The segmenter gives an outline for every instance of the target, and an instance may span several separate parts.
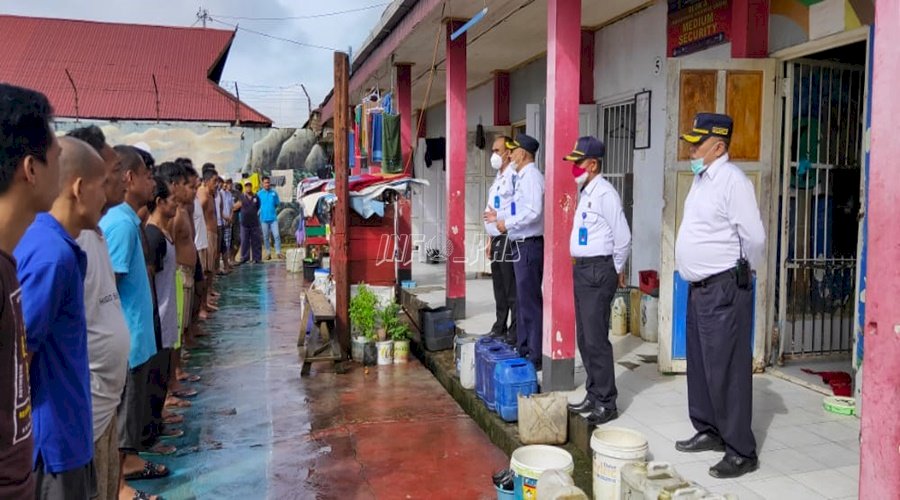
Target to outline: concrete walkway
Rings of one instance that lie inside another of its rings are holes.
[[[706,471],[722,457],[715,453],[686,454],[675,451],[674,441],[690,437],[694,432],[688,417],[686,376],[659,374],[656,362],[658,346],[629,335],[613,338],[620,418],[609,424],[639,431],[647,437],[651,458],[672,463],[680,474],[714,492],[736,494],[741,500],[772,499],[857,499],[859,475],[859,418],[827,413],[822,406],[822,393],[773,375],[763,374],[754,377],[753,428],[757,441],[761,465],[759,471],[735,480],[713,479]],[[472,279],[467,280],[467,319],[457,322],[458,329],[475,334],[488,332],[494,320],[494,302],[490,279]],[[412,273],[419,287],[407,291],[418,302],[435,308],[444,304],[443,265],[415,264]],[[585,375],[580,360],[576,360],[576,389],[566,394],[571,402],[583,400]],[[590,453],[586,433],[575,432],[570,418],[570,439],[580,440],[574,444]]]
[[[218,284],[221,310],[204,326],[212,335],[204,348],[195,351],[188,369],[204,378],[193,386],[201,392],[185,412],[184,437],[170,442],[180,449],[172,457],[154,458],[174,470],[170,478],[133,483],[137,488],[164,495],[166,499],[219,498],[258,499],[495,498],[490,474],[508,465],[508,460],[417,360],[405,365],[372,368],[367,371],[357,365],[346,375],[335,375],[327,365],[314,365],[312,375],[301,379],[296,346],[302,276],[285,273],[283,262],[254,266],[242,266]]]

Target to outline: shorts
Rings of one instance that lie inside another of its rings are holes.
[[[36,493],[35,498],[39,500],[64,500],[72,498],[89,498],[95,489],[95,473],[92,461],[81,467],[58,473],[46,473],[42,457],[38,456],[35,466],[36,486]]]
[[[118,444],[116,415],[113,416],[106,430],[94,442],[94,468],[96,479],[95,489],[91,498],[99,500],[117,500],[119,485],[119,448]]]
[[[179,265],[176,270],[176,297],[178,313],[179,336],[174,347],[177,349],[181,347],[184,332],[190,327],[191,321],[192,301],[194,294],[194,270],[189,266]]]
[[[210,243],[210,247],[206,251],[206,261],[204,264],[204,273],[213,273],[217,271],[218,267],[218,236],[216,232],[212,231],[207,231]]]
[[[133,453],[144,451],[149,448],[142,444],[144,434],[150,432],[152,425],[152,417],[149,386],[150,382],[150,370],[152,366],[151,359],[136,368],[129,369],[127,374],[124,395],[118,408],[117,419],[119,450]]]
[[[232,241],[232,226],[228,224],[224,226],[220,226],[220,238],[221,244],[220,248],[223,253],[227,252],[231,249],[233,244]]]

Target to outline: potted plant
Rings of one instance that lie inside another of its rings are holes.
[[[401,306],[393,302],[387,307],[383,317],[391,317],[385,328],[388,336],[393,341],[393,364],[399,364],[407,363],[409,354],[409,326],[400,319],[399,314]],[[388,313],[388,308],[392,310]]]
[[[357,294],[350,299],[349,310],[351,328],[354,333],[352,348],[352,356],[355,361],[364,362],[366,347],[369,343],[374,354],[375,347],[374,342],[377,317],[377,311],[378,297],[364,284],[360,284]]]
[[[389,365],[393,363],[394,351],[394,342],[391,333],[396,330],[397,326],[400,322],[398,316],[401,307],[392,299],[380,313],[381,326],[378,331],[379,335],[379,342],[376,344],[378,352],[378,365]]]

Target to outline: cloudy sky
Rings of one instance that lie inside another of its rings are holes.
[[[222,79],[222,86],[233,92],[234,82],[238,83],[242,100],[269,117],[280,127],[300,127],[307,118],[307,101],[299,84],[305,85],[315,109],[333,85],[333,51],[301,45],[238,30]],[[213,20],[206,23],[209,28],[235,29],[226,23],[281,38],[312,45],[357,51],[386,8],[389,0],[337,0],[325,1],[303,0],[204,0],[202,6]],[[49,0],[0,0],[0,13],[33,16],[176,26],[200,25],[197,14],[202,3],[185,0]],[[250,18],[279,18],[273,21]]]

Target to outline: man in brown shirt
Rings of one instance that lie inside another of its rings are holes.
[[[46,97],[38,92],[0,83],[0,366],[5,367],[0,372],[0,498],[35,498],[35,485],[29,368],[24,323],[21,307],[21,291],[16,272],[16,263],[12,256],[13,251],[38,212],[49,211],[59,191],[59,165],[60,147],[49,125],[52,109]]]

